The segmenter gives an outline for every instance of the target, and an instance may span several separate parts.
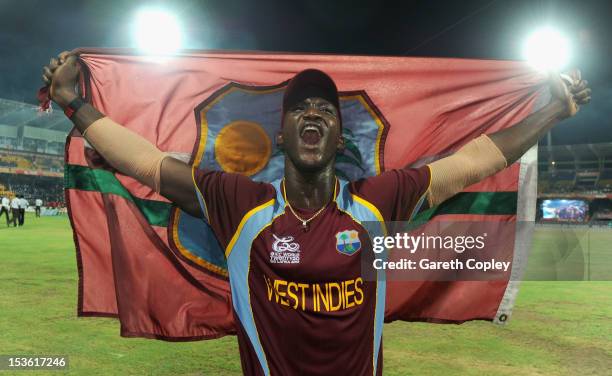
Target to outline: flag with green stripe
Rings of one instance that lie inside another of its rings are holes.
[[[319,68],[332,76],[338,84],[346,148],[337,155],[336,173],[341,179],[354,180],[395,168],[403,168],[446,155],[477,136],[508,127],[542,107],[549,99],[544,76],[516,61],[285,54],[190,52],[158,60],[121,50],[88,50],[78,50],[82,64],[84,96],[100,111],[154,143],[160,149],[195,166],[245,174],[254,180],[268,182],[283,176],[283,154],[274,140],[280,126],[280,107],[287,80],[304,68]],[[79,315],[119,317],[122,335],[173,340],[207,339],[235,333],[226,261],[208,224],[181,211],[159,194],[111,168],[74,129],[67,143],[65,176],[66,196],[76,245],[79,273]],[[481,319],[503,322],[510,315],[518,283],[510,278],[504,281],[388,281],[386,320],[453,322]],[[415,218],[416,222],[478,218],[482,221],[510,223],[534,219],[535,211],[536,150],[532,150],[507,169],[475,185],[438,206],[421,211]],[[510,241],[516,268],[512,273],[517,276],[528,247],[529,234],[517,229]]]

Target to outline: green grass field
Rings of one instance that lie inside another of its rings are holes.
[[[68,218],[34,218],[29,215],[23,228],[6,228],[0,225],[0,253],[2,260],[0,276],[0,354],[60,354],[70,356],[69,375],[239,375],[241,372],[236,337],[227,337],[216,340],[186,343],[169,343],[152,340],[120,338],[117,321],[110,318],[76,318],[77,277],[75,253]],[[501,327],[483,322],[471,322],[459,326],[410,323],[395,323],[384,326],[384,374],[393,375],[612,375],[612,282],[574,282],[523,282],[512,318],[508,325]],[[599,251],[599,257],[609,251],[612,260],[612,231],[597,231],[590,234],[590,247]],[[559,237],[558,230],[540,229],[536,234],[534,253],[548,249]],[[44,374],[38,371],[21,371],[14,374]],[[46,372],[56,376],[62,372]]]

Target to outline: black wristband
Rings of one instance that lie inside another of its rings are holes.
[[[64,108],[64,112],[66,116],[70,119],[72,119],[72,118],[77,111],[85,104],[86,104],[79,96],[72,101]]]

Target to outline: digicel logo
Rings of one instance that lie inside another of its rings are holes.
[[[275,279],[274,281],[264,275],[268,294],[267,295],[270,302],[274,301],[278,304],[300,310],[318,312],[332,312],[352,308],[362,304],[364,299],[363,289],[362,291],[363,281],[361,277],[344,281],[308,284]]]

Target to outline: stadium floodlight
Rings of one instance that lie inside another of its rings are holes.
[[[137,13],[133,28],[133,32],[134,38],[139,49],[148,54],[155,55],[167,55],[172,53],[181,48],[182,40],[182,32],[177,17],[167,11],[159,9],[142,9]]]
[[[534,68],[542,70],[552,70],[559,71],[566,67],[570,58],[570,48],[568,39],[555,29],[546,27],[536,31],[528,37],[525,43],[523,51],[523,56]]]

